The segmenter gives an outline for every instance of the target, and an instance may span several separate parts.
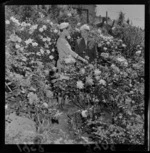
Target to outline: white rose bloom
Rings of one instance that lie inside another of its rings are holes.
[[[52,51],[53,52],[56,50],[53,48]]]
[[[96,75],[100,75],[101,73],[102,72],[98,69],[95,69],[94,74]]]
[[[36,25],[38,24],[34,25],[30,28],[33,30],[37,29],[38,25]]]
[[[90,85],[91,85],[95,84],[93,83],[93,79],[90,77],[86,77],[86,83]]]
[[[15,18],[13,17],[9,18],[15,23],[19,25],[20,25],[19,21]]]
[[[49,48],[49,47],[45,42],[45,48]]]
[[[54,59],[54,58],[51,54],[49,57],[51,60]]]
[[[87,110],[83,110],[81,113],[82,117],[85,117],[85,119],[88,115],[88,111]]]
[[[105,43],[108,45],[110,45],[110,42]]]
[[[97,81],[100,80],[100,76],[95,76],[95,78]]]
[[[99,42],[98,47],[101,47],[103,45],[100,43]]]
[[[69,17],[73,15],[70,13],[67,14]]]
[[[45,26],[44,24],[42,28],[44,29],[42,30],[44,30],[48,29],[47,28],[46,24]]]
[[[38,52],[35,54],[40,56],[41,54],[42,53]]]
[[[53,24],[53,22],[50,22],[51,27]]]
[[[42,49],[40,49],[41,54],[44,54],[44,50]]]
[[[6,109],[8,109],[8,105],[6,103],[5,108]]]
[[[106,81],[102,79],[99,81],[99,84],[101,84],[105,86],[106,86]]]
[[[29,39],[25,41],[26,45],[30,44],[31,42],[32,44],[33,39],[29,38]]]
[[[47,42],[47,38],[46,38],[41,39],[45,42],[46,40]]]
[[[140,55],[141,54],[141,50],[137,51],[136,50],[136,55]]]
[[[101,56],[105,58],[108,58],[109,56],[109,54],[107,53],[101,53]]]
[[[80,72],[82,75],[85,74],[85,69],[83,67],[80,71]]]
[[[106,47],[103,48],[106,52],[107,48]]]
[[[22,21],[21,26],[27,26],[27,25],[24,21],[23,23]]]
[[[77,26],[80,26],[81,24],[82,23],[77,23]]]
[[[48,108],[48,104],[46,103],[47,102],[43,103],[43,106],[47,108]]]
[[[51,41],[51,38],[47,37],[47,41]]]
[[[19,46],[21,45],[17,44],[15,46],[17,49],[21,47]]]
[[[67,36],[68,39],[72,38],[69,36],[71,35]]]
[[[80,30],[81,29],[75,28],[75,30],[79,32]]]
[[[8,20],[7,19],[5,23],[7,24],[10,24],[10,21]]]
[[[126,45],[124,44],[122,44],[122,47],[126,47]]]
[[[58,30],[56,29],[55,28],[54,33],[58,33]]]
[[[84,85],[82,81],[77,81],[77,88],[82,89],[83,89]]]
[[[31,46],[37,46],[39,45],[35,42],[31,44],[33,45]]]
[[[119,57],[118,56],[117,61],[122,62],[124,62],[126,59],[122,57]]]
[[[39,28],[39,31],[42,32],[44,31],[43,28]]]
[[[46,50],[47,54],[50,54],[50,51],[48,50]]]

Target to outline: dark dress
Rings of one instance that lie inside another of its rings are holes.
[[[97,52],[96,51],[96,47],[97,47],[95,43],[92,47],[91,49],[89,46],[90,41],[87,42],[87,46],[86,47],[85,40],[82,38],[81,38],[77,40],[76,43],[75,48],[75,52],[80,56],[84,58],[86,57],[84,56],[88,56],[89,58],[89,63],[93,62],[96,58]]]

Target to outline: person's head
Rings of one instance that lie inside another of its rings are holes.
[[[64,22],[60,24],[59,27],[60,31],[60,35],[69,36],[70,34],[70,27],[69,23],[65,22]]]
[[[87,24],[83,24],[85,25],[81,26],[80,30],[81,32],[81,36],[85,39],[87,39],[89,35],[90,28]]]

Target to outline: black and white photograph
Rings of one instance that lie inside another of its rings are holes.
[[[86,5],[78,4],[66,4],[62,5],[5,5],[5,144],[16,144],[21,151],[19,144],[99,144],[144,145],[145,143],[145,97],[145,5],[139,4],[106,4],[90,4]],[[98,145],[94,147],[97,149]]]

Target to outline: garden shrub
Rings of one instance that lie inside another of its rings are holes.
[[[6,114],[10,114],[15,111],[17,116],[29,118],[36,123],[36,131],[40,133],[42,125],[46,121],[48,121],[57,114],[58,101],[56,100],[58,97],[67,98],[67,102],[75,109],[67,115],[70,116],[70,123],[79,138],[82,133],[86,132],[91,141],[103,143],[103,142],[121,144],[144,144],[144,69],[144,59],[143,52],[139,50],[139,46],[136,45],[132,56],[125,56],[128,49],[128,43],[129,39],[125,37],[121,39],[100,35],[96,29],[92,29],[90,32],[91,46],[98,43],[97,61],[87,65],[80,62],[76,62],[70,58],[66,59],[64,63],[64,74],[59,75],[54,65],[58,58],[58,54],[56,46],[56,42],[58,38],[58,24],[53,23],[48,20],[40,20],[34,23],[21,22],[14,17],[7,17],[6,24],[6,48],[5,83],[6,110]],[[69,42],[71,46],[74,50],[75,41],[80,35],[78,30],[73,29]],[[49,79],[53,80],[53,88],[50,84]],[[132,42],[134,47],[134,42]]]

